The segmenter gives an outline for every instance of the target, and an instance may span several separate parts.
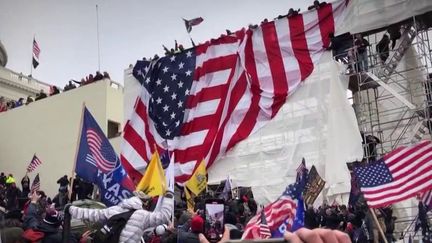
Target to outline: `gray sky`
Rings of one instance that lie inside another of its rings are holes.
[[[90,73],[94,73],[98,69],[96,26],[96,3],[99,7],[99,17],[101,64],[101,71],[108,71],[112,79],[123,84],[123,71],[130,64],[135,64],[137,59],[163,53],[162,44],[173,48],[175,39],[186,47],[190,47],[190,42],[181,17],[188,19],[200,16],[204,18],[204,22],[194,28],[191,34],[196,43],[217,37],[227,29],[236,30],[251,23],[258,23],[265,18],[270,19],[280,14],[286,14],[290,7],[305,9],[313,0],[274,0],[270,1],[256,0],[185,0],[179,1],[159,0],[155,1],[133,0],[76,0],[72,1],[60,0],[40,0],[36,1],[22,0],[0,0],[1,11],[0,18],[0,38],[8,53],[8,68],[26,74],[30,73],[32,42],[34,33],[41,49],[40,64],[33,72],[33,76],[42,81],[58,85],[62,87],[71,79],[79,80]]]

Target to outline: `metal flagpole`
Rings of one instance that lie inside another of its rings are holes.
[[[382,228],[381,225],[380,225],[374,210],[371,208],[369,208],[369,209],[371,213],[375,223],[383,239],[384,243],[388,243],[387,239],[386,238]]]
[[[97,38],[98,54],[98,71],[100,71],[100,47],[99,26],[99,17],[98,10],[98,6],[96,3],[96,16],[97,32]]]
[[[81,117],[79,125],[78,137],[77,138],[76,149],[75,158],[73,162],[73,165],[71,173],[71,180],[69,186],[68,197],[70,201],[73,188],[73,182],[76,176],[75,173],[77,163],[79,148],[82,132],[83,125],[84,121],[84,112],[86,107],[86,103],[84,101],[82,104],[81,115]]]

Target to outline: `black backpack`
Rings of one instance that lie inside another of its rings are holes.
[[[106,223],[95,232],[93,236],[93,242],[108,243],[118,243],[119,241],[120,234],[129,219],[135,211],[136,210],[131,210],[118,214],[114,215],[108,219]]]

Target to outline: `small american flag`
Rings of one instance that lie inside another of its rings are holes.
[[[34,171],[38,166],[42,164],[42,162],[36,155],[35,153],[30,163],[27,168],[27,172],[30,173]]]
[[[259,229],[261,238],[263,239],[267,239],[271,237],[271,234],[270,229],[267,223],[266,216],[265,218],[264,210],[262,210],[261,213],[261,219]]]
[[[33,53],[32,57],[33,61],[32,60],[33,64],[33,67],[36,68],[39,64],[40,47],[39,46],[37,42],[34,37],[33,42]]]
[[[300,181],[303,176],[307,175],[308,171],[306,167],[306,166],[305,162],[306,163],[304,158],[303,158],[301,163],[296,170],[296,181]]]
[[[372,208],[379,208],[413,197],[419,193],[432,189],[432,145],[430,141],[424,141],[409,147],[400,147],[386,155],[377,161],[364,166],[355,167],[354,171],[368,205]]]
[[[311,73],[329,44],[329,34],[335,32],[335,25],[346,7],[346,0],[339,0],[319,8],[289,18],[285,17],[263,24],[255,29],[241,30],[227,36],[225,35],[177,54],[167,56],[151,62],[145,61],[138,61],[133,70],[133,76],[143,84],[141,95],[137,100],[131,118],[125,125],[121,156],[121,161],[131,177],[140,178],[156,146],[159,152],[167,148],[174,155],[176,182],[182,184],[186,182],[203,159],[207,162],[207,169],[219,158],[238,143],[257,131],[271,120],[285,103],[288,95],[293,93]]]
[[[31,186],[31,193],[36,192],[34,191],[39,191],[40,189],[40,183],[39,172],[35,177]]]

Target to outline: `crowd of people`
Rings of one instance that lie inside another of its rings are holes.
[[[48,95],[42,88],[40,91],[34,98],[31,96],[27,96],[27,98],[20,98],[17,100],[8,100],[4,97],[0,97],[0,113],[3,112],[26,105],[28,105],[33,102],[46,98],[49,96],[53,96],[62,92],[60,88],[54,85],[50,87],[50,91]],[[110,75],[106,72],[100,73],[102,72],[97,71],[95,75],[90,74],[85,78],[81,79],[81,81],[70,80],[64,87],[63,92],[65,92],[77,88],[76,84],[83,86],[101,80],[106,79],[110,79]]]
[[[146,242],[207,242],[204,233],[208,223],[205,214],[205,199],[219,197],[214,191],[210,191],[194,198],[195,205],[194,209],[188,208],[185,198],[181,196],[174,201],[173,192],[167,192],[160,208],[154,211],[158,198],[153,198],[142,192],[134,192],[132,197],[124,200],[117,205],[104,209],[94,209],[79,207],[83,203],[82,199],[95,199],[93,185],[77,178],[72,181],[65,175],[57,180],[59,187],[57,195],[52,199],[41,190],[31,192],[30,179],[26,174],[21,180],[21,189],[17,185],[16,181],[12,174],[0,173],[0,230],[2,243],[11,242],[33,242],[36,238],[41,242],[61,242],[62,237],[62,227],[66,213],[73,218],[101,224],[115,215],[120,215],[131,210],[133,211],[119,234],[119,242],[139,242],[141,238]],[[381,236],[368,208],[363,204],[352,206],[324,204],[317,208],[310,205],[305,205],[304,228],[309,230],[322,229],[343,232],[354,242],[382,242]],[[228,198],[224,203],[225,207],[224,214],[225,233],[223,237],[227,239],[240,239],[249,220],[259,212],[258,207],[250,190],[240,190],[234,198]],[[380,226],[384,231],[388,242],[394,242],[395,218],[391,207],[375,210]],[[74,231],[68,234],[69,242],[98,242],[98,235],[89,229],[88,231]],[[297,235],[287,234],[287,237],[300,237]],[[174,222],[172,222],[171,212],[174,212]],[[72,188],[70,195],[68,188]]]

